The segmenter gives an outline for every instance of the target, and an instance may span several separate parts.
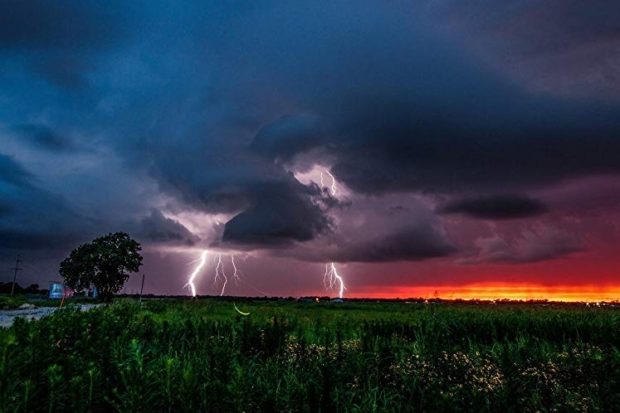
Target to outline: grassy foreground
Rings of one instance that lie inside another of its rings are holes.
[[[65,411],[180,412],[291,411],[295,412],[451,411],[523,412],[528,411],[620,411],[620,309],[565,306],[372,303],[325,304],[281,302],[237,302],[238,309],[252,313],[248,316],[239,315],[231,302],[212,300],[185,301],[153,300],[139,305],[128,300],[87,312],[66,309],[37,322],[17,321],[10,329],[0,330],[0,408],[2,412]]]

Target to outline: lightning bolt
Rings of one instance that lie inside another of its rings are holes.
[[[226,270],[222,253],[215,255],[215,267],[213,284],[217,285],[221,280],[222,284],[220,292],[220,296],[224,295],[229,280],[229,274]],[[189,276],[188,282],[185,286],[190,288],[191,293],[194,298],[196,295],[196,288],[194,282],[205,266],[207,260],[208,250],[203,250],[200,255],[197,261],[197,265]],[[232,275],[230,275],[235,282],[241,281],[241,275],[242,273],[237,266],[235,259],[235,255],[230,255],[230,258],[233,271]]]
[[[225,270],[224,265],[222,258],[222,254],[217,254],[217,263],[215,267],[215,274],[213,283],[216,284],[220,279],[223,279],[223,282],[220,294],[220,296],[223,296],[226,287],[228,282],[228,277]]]
[[[221,254],[217,254],[217,262],[215,268],[214,284],[218,284],[218,281],[222,280],[222,285],[220,293],[220,296],[223,296],[227,285],[229,280],[229,273],[226,272],[224,261]],[[231,263],[233,269],[233,273],[230,277],[236,282],[240,281],[240,275],[241,273],[236,264],[235,259],[235,255],[230,255]]]
[[[188,282],[185,286],[189,286],[193,297],[196,297],[196,289],[194,283],[196,277],[202,270],[205,265],[208,252],[207,250],[203,250],[199,258],[197,265],[189,277]]]
[[[343,298],[344,290],[346,289],[343,278],[339,275],[335,265],[332,261],[331,263],[326,264],[326,269],[324,275],[324,284],[327,289],[333,289],[338,283],[339,289],[339,298],[341,299]]]
[[[328,186],[324,184],[324,173],[328,175],[331,180],[331,183],[329,187],[332,196],[335,196],[337,193],[337,185],[335,177],[333,176],[329,170],[325,169],[323,169],[320,174],[320,183],[321,187],[326,187]]]
[[[237,267],[235,261],[235,256],[233,255],[231,255],[231,262],[233,269],[233,273],[232,277],[235,282],[239,281],[240,279],[240,272]]]

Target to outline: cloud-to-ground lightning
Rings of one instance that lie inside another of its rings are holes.
[[[222,280],[222,285],[220,293],[220,296],[223,296],[227,285],[229,280],[229,276],[226,270],[224,262],[221,254],[216,255],[216,264],[215,269],[214,284],[218,283],[219,280]],[[235,256],[231,255],[230,257],[233,270],[231,277],[236,282],[240,280],[240,271],[239,271],[235,261]]]
[[[203,250],[199,258],[197,265],[189,277],[188,282],[185,286],[189,286],[193,297],[196,297],[196,289],[194,283],[196,277],[201,271],[206,263],[206,260],[208,252],[207,250]]]
[[[215,267],[215,274],[213,283],[216,284],[221,278],[223,281],[220,296],[223,296],[226,286],[228,282],[228,277],[226,273],[222,259],[222,255],[218,254],[217,258],[217,263]]]
[[[239,278],[240,273],[236,265],[235,260],[235,256],[233,255],[231,255],[231,262],[233,269],[232,279],[236,282],[241,279]]]
[[[215,266],[213,283],[216,284],[221,281],[222,283],[219,296],[223,296],[229,281],[229,275],[226,270],[224,260],[221,253],[216,255],[215,256]],[[196,288],[195,281],[205,266],[207,261],[208,250],[203,250],[200,255],[197,261],[197,265],[189,276],[187,284],[185,286],[190,288],[191,293],[194,298],[196,295]],[[230,258],[233,272],[230,276],[236,282],[240,281],[241,272],[237,266],[235,259],[235,255],[230,255]]]
[[[335,264],[332,262],[326,264],[326,269],[324,275],[324,284],[327,289],[333,289],[338,283],[338,296],[342,299],[346,288],[343,279],[338,272]],[[320,186],[323,188],[328,188],[332,196],[336,196],[338,189],[337,181],[331,172],[325,168],[321,168],[320,175]],[[331,181],[329,185],[325,184],[324,174],[328,175]]]
[[[326,269],[324,275],[324,283],[326,288],[333,289],[336,284],[338,284],[339,290],[339,298],[343,299],[344,290],[346,289],[343,278],[339,275],[335,265],[332,261],[331,263],[326,264]]]

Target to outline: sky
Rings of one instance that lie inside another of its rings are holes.
[[[194,281],[197,294],[220,295],[227,275],[224,294],[273,296],[338,295],[338,286],[324,282],[325,265],[332,262],[345,283],[344,297],[390,297],[620,299],[620,6],[614,1],[549,0],[501,2],[481,0],[387,1],[185,1],[3,0],[0,18],[0,259],[0,281],[10,281],[17,254],[23,261],[19,284],[59,281],[58,264],[76,246],[109,232],[126,231],[143,245],[145,291],[157,294],[191,294],[186,281],[206,251],[206,263]],[[133,275],[123,291],[134,292],[140,288],[141,275]]]

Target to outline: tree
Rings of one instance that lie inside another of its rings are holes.
[[[94,285],[97,289],[100,296],[106,300],[121,289],[129,277],[129,273],[137,272],[142,264],[141,245],[124,232],[117,232],[100,237],[73,250],[69,256],[61,262],[59,271],[66,285],[75,291],[80,292]]]

